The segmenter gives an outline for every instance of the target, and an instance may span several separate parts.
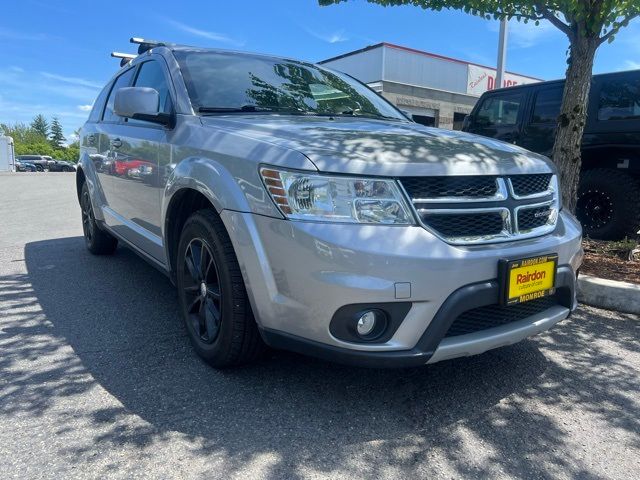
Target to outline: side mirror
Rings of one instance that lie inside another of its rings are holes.
[[[406,117],[410,120],[413,121],[413,114],[410,112],[409,111],[400,109],[400,112]]]
[[[171,126],[173,120],[172,115],[160,112],[159,109],[159,94],[155,89],[146,87],[125,87],[117,90],[115,95],[114,108],[114,113],[119,116],[161,124],[167,126]]]
[[[464,118],[462,124],[462,130],[466,132],[471,125],[472,123],[472,118],[470,114],[466,114]]]

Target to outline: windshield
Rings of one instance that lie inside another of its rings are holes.
[[[203,113],[256,112],[273,112],[280,113],[379,117],[407,121],[403,115],[375,93],[348,76],[335,72],[331,72],[306,63],[264,57],[213,52],[175,51],[175,55],[179,63],[194,109]]]

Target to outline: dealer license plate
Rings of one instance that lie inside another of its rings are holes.
[[[541,256],[523,259],[508,261],[502,261],[500,267],[503,286],[503,303],[507,305],[512,305],[551,295],[555,292],[555,281],[558,259],[558,254],[550,254]]]

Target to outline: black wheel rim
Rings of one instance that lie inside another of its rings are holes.
[[[200,341],[207,344],[213,343],[218,336],[222,317],[222,310],[220,282],[218,270],[209,246],[203,239],[195,238],[187,246],[184,259],[183,272],[184,284],[182,288],[189,327]]]
[[[90,242],[93,236],[93,228],[94,218],[90,200],[88,192],[85,192],[82,197],[81,207],[82,217],[83,230],[85,238]]]
[[[614,205],[609,195],[605,192],[597,190],[588,190],[578,197],[577,210],[578,216],[585,227],[592,229],[601,229],[612,221],[614,212]]]

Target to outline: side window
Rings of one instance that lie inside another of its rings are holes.
[[[478,109],[475,120],[481,126],[506,126],[515,125],[517,121],[518,115],[523,99],[523,94],[510,94],[499,97],[497,96],[491,96],[485,99]]]
[[[132,68],[123,73],[117,78],[111,91],[106,105],[103,117],[103,122],[114,122],[118,121],[120,117],[119,117],[113,112],[115,97],[115,92],[120,88],[128,87],[130,85],[133,74],[136,69]]]
[[[603,83],[600,93],[598,108],[598,120],[609,120],[636,119],[640,118],[640,78],[634,79],[624,79],[614,80]]]
[[[162,113],[171,113],[172,109],[171,98],[169,92],[169,87],[162,67],[158,61],[149,61],[142,64],[138,74],[134,85],[137,87],[149,87],[155,89],[159,94],[159,111]]]
[[[563,87],[547,88],[539,91],[536,96],[531,123],[556,123],[559,115],[562,101],[563,91]]]
[[[108,94],[110,90],[111,85],[109,84],[102,90],[96,99],[88,119],[89,122],[95,122],[99,121],[103,110],[105,101]]]

